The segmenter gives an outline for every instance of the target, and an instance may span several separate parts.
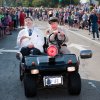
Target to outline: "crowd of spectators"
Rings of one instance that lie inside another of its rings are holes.
[[[90,6],[89,4],[84,4],[82,5],[69,5],[63,8],[45,8],[41,7],[43,8],[26,7],[1,7],[0,10],[0,38],[3,37],[3,36],[8,34],[12,34],[12,31],[15,30],[20,27],[21,28],[25,27],[24,26],[24,18],[27,16],[32,16],[34,20],[44,21],[48,21],[48,18],[52,16],[54,16],[58,17],[59,21],[59,24],[62,25],[68,25],[69,30],[70,28],[83,29],[88,29],[90,33],[91,31],[91,25],[90,16],[93,10],[95,10],[96,14],[98,18],[98,23],[99,27],[98,30],[100,30],[100,6],[96,6],[94,5]]]

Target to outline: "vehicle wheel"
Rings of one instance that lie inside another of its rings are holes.
[[[25,96],[28,97],[32,97],[36,96],[37,92],[37,87],[35,78],[31,76],[33,75],[30,74],[25,74],[24,77],[24,86]]]
[[[19,68],[20,80],[21,81],[22,81],[24,77],[24,72],[21,66],[21,62]]]
[[[79,73],[72,73],[74,74],[69,74],[68,79],[68,90],[69,94],[75,95],[79,95],[81,91],[81,79]]]

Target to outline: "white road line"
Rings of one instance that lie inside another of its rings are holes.
[[[90,81],[87,83],[97,90],[100,95],[100,91],[93,82]]]
[[[96,85],[92,82],[88,82],[88,84],[95,88],[96,88]]]
[[[94,40],[92,40],[89,38],[80,34],[77,34],[76,32],[69,30],[68,29],[69,32],[74,33],[74,34],[84,38],[90,41],[99,45],[100,47],[100,42],[98,42]]]
[[[8,52],[12,53],[12,52],[16,53],[20,50],[11,50],[7,49],[9,50],[1,49],[0,50],[0,54],[3,54],[3,52],[7,52],[8,54]]]
[[[88,47],[90,46],[86,46],[77,44],[71,43],[71,44],[67,46],[69,47],[73,47],[79,50],[79,51],[83,50],[87,50],[87,49],[83,47]]]

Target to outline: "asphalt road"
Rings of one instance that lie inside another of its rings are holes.
[[[31,98],[29,99],[25,97],[24,92],[23,83],[20,82],[19,77],[19,62],[16,58],[15,55],[17,54],[15,53],[16,47],[16,39],[18,32],[19,31],[13,31],[13,35],[9,35],[0,40],[0,100],[100,100],[100,40],[92,40],[92,36],[90,35],[88,35],[88,31],[78,30],[67,30],[69,29],[65,26],[61,27],[64,28],[66,31],[66,33],[68,36],[69,37],[68,48],[71,52],[77,54],[75,55],[79,56],[80,50],[84,49],[88,49],[92,50],[93,53],[93,57],[90,59],[84,59],[86,60],[80,59],[80,68],[79,72],[82,80],[82,87],[81,94],[77,96],[73,96],[68,94],[67,89],[63,88],[47,89],[38,89],[38,93],[36,97],[35,98]],[[43,31],[48,28],[49,25],[45,22],[36,21],[35,24],[38,27]]]

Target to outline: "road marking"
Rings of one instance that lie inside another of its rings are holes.
[[[73,47],[79,50],[79,51],[84,50],[88,50],[84,47],[88,47],[90,46],[86,46],[78,44],[76,44],[72,43],[67,46],[70,47],[68,48]],[[0,48],[0,54],[3,54],[3,52],[14,52],[15,53],[19,51],[20,50],[9,50],[8,48],[6,51],[3,47],[1,50]],[[13,47],[17,49],[18,49],[18,46]]]
[[[86,46],[78,44],[77,44],[72,43],[67,46],[69,47],[73,47],[79,50],[79,51],[86,50],[88,50],[84,47],[88,47],[90,46]]]
[[[100,43],[94,40],[92,40],[89,38],[80,34],[77,34],[76,32],[69,30],[68,31],[73,33],[74,33],[74,34],[84,38],[88,40],[97,44],[100,46]]]
[[[92,82],[88,82],[88,84],[95,88],[96,88],[96,85]]]
[[[99,89],[93,82],[88,82],[89,86],[90,85],[97,90],[100,95],[100,90]]]
[[[0,54],[3,54],[3,52],[14,52],[15,53],[19,51],[17,50],[6,50],[3,48],[1,49],[0,50]]]

